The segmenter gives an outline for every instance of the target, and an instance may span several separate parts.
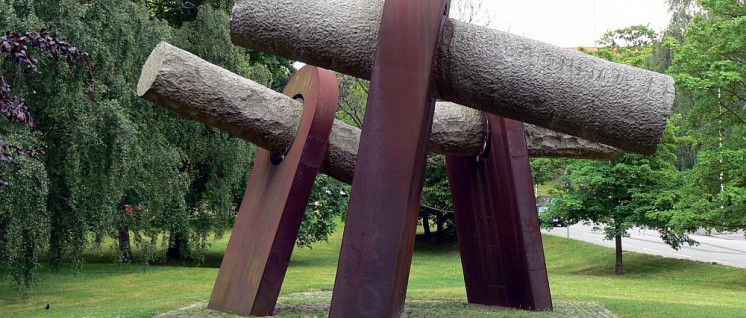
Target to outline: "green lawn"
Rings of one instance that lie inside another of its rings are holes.
[[[563,182],[557,181],[554,181],[538,185],[537,187],[537,191],[539,196],[549,196],[551,191],[561,186]]]
[[[596,302],[621,317],[746,317],[746,270],[683,260],[677,260],[626,252],[625,267],[628,273],[620,277],[610,274],[613,267],[613,250],[563,238],[545,236],[544,241],[552,291],[557,307],[557,316],[571,316],[569,308],[581,303]],[[0,317],[147,317],[171,311],[208,299],[216,275],[221,253],[226,247],[226,238],[214,243],[208,256],[207,267],[203,268],[162,265],[158,266],[122,265],[107,263],[88,263],[76,277],[69,269],[53,274],[47,268],[41,271],[41,280],[32,291],[29,299],[21,300],[8,280],[0,281]],[[443,316],[526,317],[549,317],[547,313],[519,313],[515,311],[499,311],[493,316],[489,310],[464,305],[465,295],[457,247],[452,245],[444,248],[418,246],[413,261],[408,296],[408,307],[419,311],[435,310]],[[318,244],[312,250],[296,249],[282,292],[285,301],[292,302],[297,293],[309,291],[328,291],[332,289],[341,236],[341,228],[328,243]],[[90,260],[108,259],[107,256],[91,255]],[[52,305],[50,310],[43,309],[48,303]]]

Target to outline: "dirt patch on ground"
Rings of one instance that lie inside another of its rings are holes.
[[[591,302],[554,301],[555,310],[551,312],[533,312],[469,304],[462,301],[432,300],[408,300],[402,317],[412,318],[463,317],[485,318],[504,317],[557,318],[616,318],[616,315],[598,303]],[[283,296],[279,298],[274,317],[296,317],[300,318],[313,317],[324,317],[328,316],[331,291],[311,291]],[[207,301],[201,301],[180,309],[159,315],[158,318],[214,318],[237,317],[236,315],[207,310]]]

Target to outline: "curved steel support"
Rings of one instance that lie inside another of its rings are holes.
[[[273,313],[275,306],[312,189],[322,161],[334,119],[338,100],[338,85],[335,73],[307,65],[295,75],[282,93],[292,98],[302,99],[304,106],[301,122],[294,142],[285,154],[273,154],[263,148],[258,152],[254,166],[217,279],[208,308],[225,312],[231,312],[241,315],[267,316]]]

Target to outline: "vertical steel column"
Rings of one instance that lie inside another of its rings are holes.
[[[273,154],[263,148],[259,151],[212,294],[208,308],[243,315],[267,316],[273,313],[280,290],[313,186],[321,164],[334,119],[338,97],[338,86],[335,73],[307,65],[296,74],[285,89],[284,94],[303,101],[304,105],[303,113],[295,141],[285,154]]]
[[[459,245],[468,299],[470,303],[536,310],[553,310],[545,262],[539,223],[533,188],[530,163],[526,146],[524,127],[521,122],[487,114],[491,132],[485,153],[481,158],[459,157],[446,157],[455,214]]]
[[[340,255],[331,307],[330,317],[358,318],[369,317],[398,317],[403,310],[424,178],[424,171],[435,100],[431,97],[433,61],[441,30],[447,16],[449,0],[386,0],[384,9],[371,81],[370,91]]]

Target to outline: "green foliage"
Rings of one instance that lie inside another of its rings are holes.
[[[207,5],[227,12],[233,6],[234,0],[134,0],[134,2],[146,7],[151,17],[160,19],[168,22],[171,27],[180,28],[186,22],[193,21],[199,14],[200,6]]]
[[[195,1],[45,0],[0,0],[0,28],[19,33],[47,28],[52,35],[75,45],[89,53],[93,71],[92,92],[89,78],[46,55],[39,55],[39,72],[27,73],[11,63],[0,61],[0,70],[9,81],[14,93],[24,97],[37,124],[35,131],[4,119],[0,119],[0,142],[45,155],[16,158],[17,164],[0,162],[0,174],[14,183],[0,189],[0,272],[11,275],[22,290],[32,285],[40,260],[45,257],[56,267],[69,262],[76,271],[85,263],[82,252],[89,248],[98,248],[113,238],[118,261],[131,261],[131,247],[139,250],[138,261],[146,263],[168,256],[201,262],[209,245],[207,237],[214,234],[220,237],[231,226],[248,178],[256,147],[212,128],[192,121],[138,98],[135,90],[141,67],[152,50],[160,41],[167,40],[227,69],[276,89],[282,88],[294,71],[290,61],[236,47],[230,43],[229,26],[231,1]],[[339,210],[323,210],[324,216],[308,220],[299,240],[304,246],[325,238],[333,229],[334,222],[329,215]]]
[[[581,51],[600,57],[613,62],[630,65],[643,68],[649,68],[649,62],[654,50],[653,44],[658,38],[657,33],[646,26],[638,25],[611,31],[604,34],[598,44],[600,46],[597,51],[591,51],[581,48]]]
[[[174,214],[166,215],[163,224],[170,233],[169,244],[169,257],[183,259],[190,257],[202,261],[207,244],[206,239],[209,234],[214,232],[219,236],[232,225],[236,211],[241,199],[256,150],[255,146],[221,132],[217,129],[183,118],[169,111],[160,122],[168,133],[165,136],[169,143],[175,145],[185,157],[180,166],[189,179],[189,185],[184,194],[183,205],[174,207]],[[226,12],[205,5],[200,8],[194,20],[182,23],[180,29],[171,30],[169,41],[178,46],[220,66],[268,86],[273,81],[267,66],[251,64],[246,51],[231,44],[228,26],[230,21]]]
[[[674,195],[675,203],[668,212],[672,218],[672,226],[680,231],[694,231],[701,227],[723,231],[736,231],[745,227],[746,221],[746,178],[743,167],[746,167],[746,150],[723,149],[725,150],[703,150],[699,152],[697,165],[692,169],[686,171],[683,176],[684,184]],[[722,182],[720,178],[721,172],[723,176]]]
[[[336,229],[339,216],[345,217],[347,210],[347,201],[350,191],[350,186],[344,184],[325,175],[319,175],[314,185],[314,190],[309,201],[307,210],[303,220],[299,235],[297,239],[297,246],[311,248],[313,243],[323,241],[327,241]]]
[[[670,208],[670,202],[667,195],[671,188],[675,186],[678,172],[674,164],[675,157],[672,152],[674,145],[674,130],[670,126],[656,154],[649,157],[623,151],[611,162],[601,161],[579,160],[572,163],[567,167],[568,173],[563,179],[570,182],[570,186],[555,193],[554,200],[547,213],[542,214],[541,219],[550,225],[552,218],[560,218],[571,224],[585,221],[604,230],[607,240],[617,236],[626,236],[629,229],[635,226],[644,226],[658,230],[666,242],[676,249],[683,243],[691,242],[686,235],[678,235],[669,229],[669,220],[663,212]]]
[[[428,163],[426,169],[426,178],[423,193],[422,204],[439,210],[452,211],[453,207],[449,183],[447,168],[445,162],[445,156],[441,155],[430,154],[428,157]]]
[[[566,159],[535,158],[531,160],[532,175],[534,184],[539,185],[548,183],[557,179],[565,173],[566,166],[573,161]]]
[[[44,165],[40,161],[33,159],[18,159],[17,164],[5,165],[0,166],[0,171],[8,177],[9,186],[0,186],[0,232],[0,274],[8,273],[13,278],[19,291],[24,291],[37,279],[36,272],[39,267],[39,251],[47,245],[49,234],[49,214],[45,206],[45,202],[49,189],[49,182]],[[3,131],[6,141],[11,142],[23,148],[36,147],[38,142],[26,132],[11,132]]]
[[[340,87],[337,117],[346,123],[362,129],[367,103],[369,86],[369,82],[355,77],[338,73],[337,77]]]
[[[700,14],[695,17],[686,34],[686,41],[682,43],[670,37],[666,42],[676,53],[672,67],[667,71],[676,79],[678,89],[695,92],[696,105],[688,117],[695,129],[713,123],[716,119],[723,119],[726,125],[738,124],[742,125],[746,124],[744,117],[746,113],[744,106],[746,101],[746,53],[746,4],[737,0],[721,0],[719,1],[701,1],[703,9],[707,10],[705,14]],[[728,114],[721,117],[718,107],[723,107]],[[715,131],[722,127],[712,127]]]
[[[552,219],[559,218],[570,224],[581,222],[587,222],[604,231],[607,239],[626,236],[629,229],[635,226],[643,226],[658,230],[663,240],[674,248],[678,248],[685,243],[694,244],[680,228],[672,228],[672,216],[668,212],[675,203],[675,193],[680,181],[674,152],[677,146],[678,118],[674,118],[669,124],[656,153],[649,157],[623,151],[610,162],[581,160],[567,165],[567,175],[563,178],[566,186],[557,193],[547,213],[542,214],[541,218],[545,225],[550,226]],[[624,63],[640,67],[646,67],[653,56],[654,43],[657,39],[656,33],[645,26],[635,26],[606,33],[599,43],[605,46],[596,51],[590,53],[615,62]],[[619,256],[619,270],[621,274],[621,260]]]
[[[688,147],[695,150],[695,161],[683,175],[683,186],[671,196],[675,203],[669,212],[674,226],[681,231],[690,231],[701,227],[726,231],[733,231],[746,228],[746,214],[744,196],[746,192],[746,177],[743,173],[746,162],[746,3],[736,0],[703,0],[698,2],[702,10],[694,15],[683,39],[671,37],[666,39],[666,44],[675,54],[672,65],[667,72],[676,79],[678,91],[691,95],[692,106],[683,111],[685,121],[683,127]]]

